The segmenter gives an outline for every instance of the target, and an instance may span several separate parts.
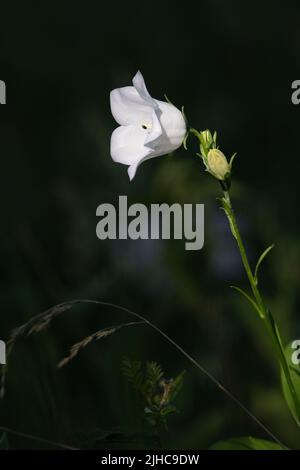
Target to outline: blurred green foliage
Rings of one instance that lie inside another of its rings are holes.
[[[168,416],[174,414],[177,410],[173,402],[180,390],[182,386],[184,371],[179,374],[175,379],[165,379],[164,372],[160,366],[155,362],[147,362],[145,372],[140,361],[130,361],[127,357],[123,361],[122,374],[133,387],[138,394],[138,398],[141,403],[144,418],[156,431],[159,435],[160,429],[163,427],[167,429],[167,420]]]
[[[257,439],[250,437],[240,438],[232,439],[225,441],[221,441],[211,446],[210,450],[266,450],[284,450],[284,448],[277,444],[273,442],[268,441],[261,439]]]

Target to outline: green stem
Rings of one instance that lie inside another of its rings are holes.
[[[223,190],[226,207],[225,211],[231,227],[232,232],[236,240],[242,260],[251,288],[255,300],[262,320],[272,340],[278,360],[282,368],[283,372],[297,411],[297,415],[300,416],[300,403],[293,383],[291,377],[290,369],[285,356],[278,328],[270,313],[265,305],[262,297],[257,286],[257,282],[250,266],[244,245],[239,230],[228,191]]]
[[[236,239],[241,256],[244,267],[255,299],[258,305],[261,312],[263,318],[265,308],[260,294],[256,284],[255,279],[250,266],[242,239],[239,230],[235,216],[232,206],[230,197],[228,191],[224,191],[224,197],[227,203],[230,210],[227,214],[230,223],[231,223],[234,230],[234,234]]]

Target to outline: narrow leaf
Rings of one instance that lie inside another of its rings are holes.
[[[258,275],[258,270],[261,264],[269,252],[273,249],[274,245],[275,244],[273,244],[266,248],[266,249],[261,255],[259,258],[255,268],[254,277],[257,285],[258,282],[258,280],[257,273]]]
[[[258,306],[255,301],[251,298],[249,294],[247,293],[242,289],[236,286],[232,286],[234,285],[230,286],[232,288],[238,292],[246,298],[247,300],[251,305],[257,312],[262,319],[263,316]]]

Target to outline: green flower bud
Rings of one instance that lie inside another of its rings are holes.
[[[207,129],[199,133],[197,133],[197,136],[200,142],[200,156],[205,160],[206,160],[209,150],[217,147],[216,141],[217,137],[216,131],[213,135],[212,135],[210,131]]]
[[[224,181],[230,174],[230,167],[226,158],[224,154],[218,149],[211,149],[208,153],[206,162],[207,170],[214,176],[219,180]]]
[[[204,130],[206,131],[202,131],[201,134],[203,140],[203,144],[207,147],[211,147],[210,146],[213,141],[213,139],[210,131],[208,130]]]

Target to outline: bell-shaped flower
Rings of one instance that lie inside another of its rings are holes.
[[[157,100],[151,97],[147,90],[142,74],[138,71],[133,80],[133,86],[129,86],[112,90],[110,97],[110,103],[113,116],[120,126],[113,131],[111,138],[111,154],[113,161],[124,164],[129,166],[128,173],[130,180],[134,178],[138,166],[143,162],[151,158],[167,154],[177,149],[183,142],[186,132],[186,125],[183,113],[170,103]]]

